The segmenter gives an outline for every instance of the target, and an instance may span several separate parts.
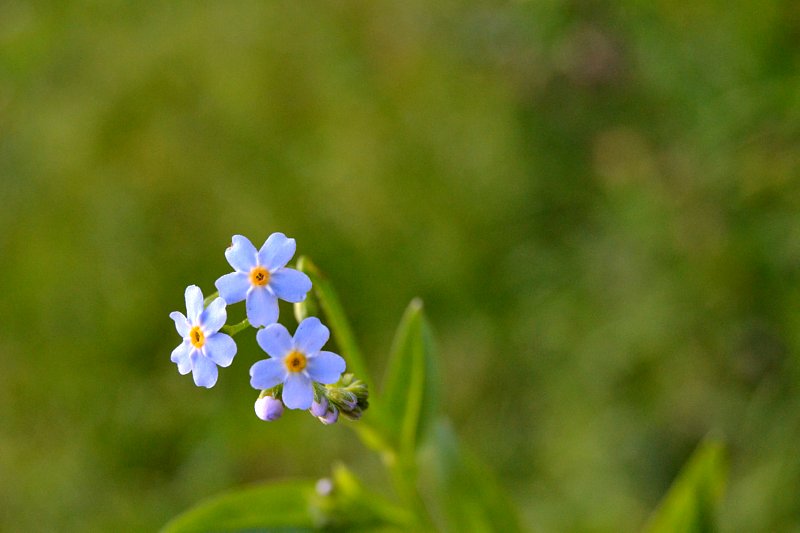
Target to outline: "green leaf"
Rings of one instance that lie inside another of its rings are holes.
[[[390,439],[402,455],[410,456],[414,452],[438,411],[438,377],[435,364],[433,343],[430,328],[424,316],[422,302],[416,298],[409,304],[397,330],[390,355],[383,390],[383,394],[379,406],[384,424]]]
[[[395,505],[389,502],[372,490],[365,488],[355,474],[343,464],[337,463],[333,468],[331,477],[332,489],[330,493],[318,498],[318,508],[324,520],[319,521],[321,525],[327,528],[340,530],[357,526],[359,531],[372,530],[381,530],[408,531],[412,529],[414,522],[414,517],[407,509]]]
[[[678,531],[690,533],[709,533],[717,531],[716,520],[716,508],[724,492],[727,470],[723,444],[712,440],[706,440],[700,444],[685,465],[650,519],[644,531],[650,533],[665,533]]]
[[[420,490],[431,504],[429,508],[438,530],[457,532],[489,532],[501,531],[511,533],[522,531],[516,507],[500,485],[491,471],[462,445],[446,419],[440,418],[433,428],[432,437],[420,456]]]
[[[295,313],[299,320],[317,312],[317,304],[321,308],[325,315],[327,325],[331,328],[335,340],[347,364],[347,369],[368,385],[370,392],[374,392],[373,383],[352,329],[342,307],[338,296],[331,283],[319,270],[308,257],[303,256],[298,259],[296,268],[308,275],[312,282],[312,293],[306,298],[310,301],[295,306]]]
[[[210,498],[173,519],[162,529],[162,533],[240,532],[257,530],[264,532],[312,531],[315,524],[312,513],[311,502],[315,495],[313,483],[305,480],[261,485],[239,490]]]

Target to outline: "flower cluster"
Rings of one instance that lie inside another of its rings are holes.
[[[170,314],[183,341],[172,353],[171,359],[177,366],[180,374],[192,373],[196,386],[211,388],[217,383],[219,367],[229,367],[237,353],[237,346],[232,336],[251,326],[255,328],[257,345],[270,357],[256,362],[250,369],[251,387],[262,391],[255,403],[255,413],[261,420],[270,421],[280,418],[285,408],[307,410],[325,424],[335,423],[340,413],[351,419],[358,419],[369,404],[366,385],[349,374],[343,374],[347,365],[339,354],[322,350],[331,335],[328,329],[317,317],[308,317],[301,321],[293,335],[279,322],[278,299],[293,303],[303,302],[313,285],[307,274],[286,266],[295,254],[296,241],[280,233],[273,233],[259,250],[245,237],[236,234],[224,255],[234,271],[220,277],[215,283],[218,293],[204,300],[201,289],[193,284],[185,290],[186,315],[176,311]],[[247,319],[238,325],[226,325],[227,315],[226,306],[244,301]]]

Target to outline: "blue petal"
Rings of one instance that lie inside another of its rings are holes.
[[[293,256],[296,250],[296,243],[294,239],[288,238],[282,233],[273,233],[266,241],[258,253],[259,264],[271,271],[286,265]]]
[[[203,350],[206,356],[219,366],[228,368],[237,352],[237,347],[235,342],[229,335],[222,333],[215,333],[205,338],[205,343]]]
[[[265,287],[252,287],[248,293],[246,299],[246,312],[249,322],[256,327],[269,325],[276,322],[279,315],[279,311],[277,299],[274,294]]]
[[[209,335],[219,330],[225,323],[227,319],[226,306],[226,302],[221,298],[216,298],[203,312],[200,317],[200,324],[203,328],[206,335]]]
[[[171,356],[171,361],[177,364],[179,373],[184,375],[190,372],[192,368],[191,362],[189,356],[191,349],[188,341],[185,341],[173,350]]]
[[[213,387],[217,380],[218,376],[218,369],[214,362],[197,351],[194,351],[190,356],[194,381],[197,386],[209,388]]]
[[[329,331],[327,327],[322,324],[318,318],[314,317],[308,317],[300,323],[294,335],[294,344],[297,349],[307,355],[312,355],[320,351],[329,338]]]
[[[312,285],[311,281],[307,275],[294,269],[288,268],[282,268],[272,273],[269,284],[278,298],[294,303],[300,302],[304,300]]]
[[[286,374],[286,370],[281,359],[270,358],[259,361],[252,365],[250,372],[251,378],[250,382],[252,387],[259,390],[269,389],[284,381]]]
[[[235,270],[248,273],[257,263],[257,257],[258,253],[252,243],[246,237],[239,235],[232,236],[232,243],[230,247],[226,249],[225,256],[229,263]]]
[[[306,370],[310,377],[315,381],[324,384],[332,384],[337,382],[344,371],[346,366],[344,359],[337,354],[326,351],[322,351],[312,357],[308,357]]]
[[[215,285],[219,292],[220,296],[229,304],[238,303],[246,298],[247,291],[251,285],[248,278],[248,274],[241,272],[234,272],[224,275],[217,279]]]
[[[185,295],[185,299],[187,311],[187,317],[190,324],[196,324],[203,310],[203,295],[201,289],[195,285],[191,285],[186,288]]]
[[[290,373],[285,380],[282,396],[285,406],[291,409],[309,409],[313,401],[313,388],[311,380],[301,372]]]
[[[182,313],[176,311],[169,314],[170,318],[174,320],[176,328],[181,337],[186,337],[190,331],[191,327],[188,322],[187,319]]]
[[[277,322],[257,331],[256,338],[258,344],[270,357],[282,358],[293,348],[292,338],[286,328]]]

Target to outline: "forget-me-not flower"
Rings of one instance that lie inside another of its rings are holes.
[[[250,324],[256,327],[265,326],[276,322],[279,314],[277,298],[294,303],[303,301],[312,285],[307,275],[297,270],[285,267],[296,251],[296,242],[282,233],[273,233],[258,251],[246,237],[239,235],[233,236],[231,245],[225,252],[226,258],[235,271],[219,278],[215,284],[221,297],[230,305],[246,299],[246,313]]]
[[[226,367],[230,365],[237,351],[235,341],[228,335],[218,331],[225,324],[227,317],[225,300],[217,298],[205,309],[202,290],[193,284],[185,290],[187,317],[176,311],[169,315],[174,320],[177,331],[185,340],[172,352],[171,359],[178,367],[180,374],[184,375],[191,371],[196,385],[208,388],[213,387],[218,377],[217,365]]]
[[[346,366],[343,358],[332,352],[320,350],[329,339],[329,330],[315,317],[308,317],[300,323],[293,338],[283,325],[276,323],[258,331],[256,338],[259,345],[271,358],[255,362],[250,370],[251,384],[255,389],[269,389],[283,382],[282,400],[285,406],[291,409],[310,409],[314,400],[313,382],[332,384],[337,382]]]

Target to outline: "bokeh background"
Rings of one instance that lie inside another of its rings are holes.
[[[277,424],[262,423],[253,415],[247,369],[261,354],[248,334],[239,336],[239,355],[212,390],[199,389],[168,360],[178,339],[168,312],[183,309],[184,286],[195,282],[208,293],[228,267],[222,254],[234,232],[261,242],[273,231],[285,231],[336,283],[376,376],[381,374],[395,325],[410,298],[421,295],[439,337],[445,407],[465,441],[497,472],[530,528],[542,531],[635,531],[642,525],[695,445],[711,431],[728,443],[731,471],[721,517],[723,531],[796,531],[800,520],[800,68],[800,4],[793,2],[418,1],[30,2],[5,0],[0,7],[0,531],[150,531],[203,497],[247,482],[291,476],[322,477],[336,458],[354,465],[369,481],[380,483],[379,467],[343,424],[325,428],[304,413],[289,413]]]

